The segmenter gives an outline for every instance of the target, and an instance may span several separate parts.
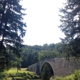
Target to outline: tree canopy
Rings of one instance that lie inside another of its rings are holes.
[[[23,12],[24,8],[20,5],[20,1],[22,0],[0,0],[0,55],[4,57],[5,60],[7,60],[10,52],[15,54],[19,56],[20,54],[19,55],[19,50],[22,44],[23,40],[22,38],[25,34],[25,29],[23,29],[27,26],[26,25],[23,21],[23,15],[25,15]]]
[[[79,53],[80,55],[80,49],[78,44],[80,44],[80,0],[66,0],[66,3],[64,3],[64,7],[60,9],[60,12],[63,14],[60,15],[61,19],[60,22],[61,20],[61,25],[59,26],[62,31],[63,33],[64,31],[65,37],[66,35],[65,39],[62,39],[62,40],[65,44],[69,44],[70,48],[72,48],[73,51],[72,52],[73,54],[71,55],[76,56],[80,56]]]
[[[69,42],[73,40],[73,39],[80,38],[80,1],[78,0],[67,0],[67,2],[65,4],[64,8],[63,8],[59,11],[63,13],[61,16],[60,14],[61,18],[61,23],[63,23],[59,26],[66,36],[65,41]]]
[[[20,67],[28,67],[30,65],[43,60],[46,59],[58,57],[65,57],[65,53],[63,53],[63,47],[64,47],[62,43],[55,43],[57,44],[52,43],[54,44],[48,44],[50,45],[46,44],[45,44],[42,46],[37,45],[31,46],[25,45],[22,49],[22,54],[21,52],[22,57],[22,61],[21,65],[23,65]],[[46,46],[45,47],[45,45],[46,45]]]

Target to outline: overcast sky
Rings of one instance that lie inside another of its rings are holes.
[[[60,42],[60,39],[58,39],[64,37],[64,35],[58,27],[58,26],[60,23],[60,19],[58,15],[59,15],[59,8],[62,7],[62,4],[64,0],[23,0],[21,4],[23,4],[23,7],[27,8],[25,12],[27,14],[24,18],[24,21],[27,23],[26,34],[24,38],[24,43],[28,45],[42,45],[48,43],[46,44],[56,43]]]

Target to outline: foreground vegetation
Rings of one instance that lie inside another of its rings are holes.
[[[39,77],[36,73],[29,71],[25,68],[20,69],[22,70],[17,70],[17,68],[13,68],[7,71],[1,72],[0,73],[0,80],[11,80],[11,78],[12,76],[16,78],[16,80],[22,80],[35,79],[39,78]]]
[[[29,71],[25,68],[21,68],[21,70],[17,70],[16,68],[13,68],[7,71],[1,72],[0,73],[0,80],[11,80],[11,78],[12,76],[16,78],[16,80],[24,80],[35,79],[39,79],[39,77],[36,73]],[[60,76],[54,77],[53,76],[49,79],[52,80],[80,80],[80,70],[74,70],[76,71],[72,74],[64,77],[58,77]]]
[[[58,76],[54,78],[53,76],[49,79],[52,80],[80,80],[80,70],[74,70],[76,71],[72,74],[65,77],[60,77]]]

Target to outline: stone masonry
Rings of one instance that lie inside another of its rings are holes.
[[[54,58],[50,59],[46,59],[40,62],[34,64],[28,67],[28,70],[36,72],[39,76],[41,73],[42,65],[43,67],[44,63],[46,63],[50,64],[51,67],[53,71],[55,77],[56,76],[65,76],[71,74],[76,70],[80,69],[80,60],[72,59],[69,60],[69,61],[64,58]]]

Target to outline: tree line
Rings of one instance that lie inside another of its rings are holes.
[[[52,43],[54,44],[48,44],[50,45],[46,44],[42,45],[44,46],[36,45],[32,46],[24,45],[26,46],[22,48],[22,54],[21,52],[22,58],[22,62],[21,63],[22,67],[28,67],[30,65],[43,60],[46,59],[58,57],[64,57],[67,55],[63,52],[64,44],[60,43],[55,43],[57,44]]]

